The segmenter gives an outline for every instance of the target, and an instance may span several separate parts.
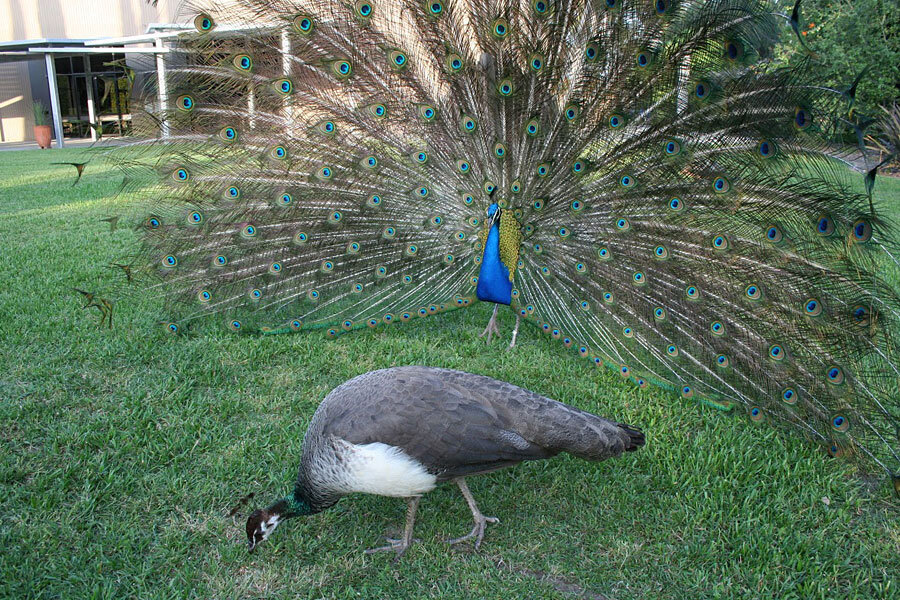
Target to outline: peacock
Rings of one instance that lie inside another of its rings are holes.
[[[565,451],[586,460],[601,461],[642,447],[645,437],[638,429],[597,416],[504,382],[484,376],[445,369],[411,366],[369,372],[345,382],[328,394],[314,413],[303,443],[301,463],[294,491],[266,508],[252,512],[245,525],[250,551],[268,538],[277,526],[288,518],[318,513],[336,504],[342,496],[359,492],[407,499],[407,516],[403,536],[398,539],[388,539],[388,545],[369,549],[367,553],[393,551],[399,559],[413,542],[413,527],[420,498],[442,481],[456,482],[472,513],[474,525],[470,533],[448,541],[451,545],[472,539],[477,550],[481,545],[487,523],[497,523],[498,518],[483,516],[464,478],[512,466],[524,461],[546,459]]]
[[[518,317],[600,368],[609,368],[641,388],[654,384],[721,409],[743,408],[749,417],[807,435],[834,456],[846,455],[895,476],[900,470],[900,378],[896,241],[872,197],[873,172],[864,193],[855,191],[830,141],[862,118],[850,109],[855,90],[831,90],[816,83],[816,57],[799,43],[789,67],[773,61],[775,41],[799,18],[799,1],[789,16],[764,0],[246,0],[190,6],[193,29],[170,39],[166,86],[152,92],[148,123],[164,132],[160,140],[136,142],[117,155],[130,180],[144,185],[143,253],[133,269],[153,275],[151,292],[168,299],[167,332],[185,332],[203,322],[218,322],[236,332],[316,331],[332,338],[357,329],[380,328],[486,302],[510,307]]]

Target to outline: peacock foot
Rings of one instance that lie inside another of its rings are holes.
[[[396,553],[395,560],[399,560],[410,546],[414,543],[420,543],[422,539],[416,538],[408,540],[406,538],[396,539],[387,537],[386,540],[389,544],[385,546],[371,548],[364,551],[365,554],[372,554],[380,552],[392,551]]]
[[[469,533],[461,537],[447,540],[448,544],[452,545],[475,538],[474,546],[476,550],[479,549],[483,539],[487,523],[499,523],[499,519],[495,517],[487,517],[480,514],[480,519],[475,519],[475,525]]]
[[[497,322],[497,317],[499,305],[495,306],[495,307],[491,317],[485,329],[480,335],[481,338],[487,335],[487,344],[491,343],[492,336],[495,334],[499,335],[500,331]]]

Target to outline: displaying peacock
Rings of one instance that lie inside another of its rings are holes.
[[[600,461],[636,450],[644,444],[644,435],[633,427],[613,422],[493,378],[450,370],[415,366],[386,369],[363,374],[335,388],[318,407],[306,434],[297,482],[292,492],[265,509],[255,510],[248,518],[246,530],[251,551],[288,518],[318,513],[336,504],[342,496],[358,492],[407,498],[408,508],[403,537],[366,552],[393,551],[401,557],[411,543],[419,499],[442,481],[456,482],[472,513],[474,526],[469,534],[448,541],[452,544],[472,539],[477,550],[482,541],[487,523],[499,520],[482,515],[464,479],[531,460],[547,459],[565,451],[586,460]]]
[[[149,193],[145,230],[146,265],[158,279],[156,290],[172,302],[166,328],[181,332],[199,320],[220,320],[235,331],[319,330],[331,337],[359,328],[382,327],[485,301],[511,306],[515,313],[598,366],[611,368],[642,387],[654,383],[718,406],[744,405],[750,417],[800,430],[836,455],[849,454],[896,474],[900,469],[900,373],[896,337],[899,296],[887,277],[896,271],[895,245],[869,194],[853,192],[844,165],[830,156],[829,137],[858,118],[848,112],[853,93],[818,86],[812,57],[778,68],[771,59],[774,42],[800,11],[785,16],[764,0],[309,0],[244,0],[240,3],[193,6],[195,31],[171,39],[164,108],[153,115],[166,135],[126,168],[134,170],[150,156],[158,182]]]

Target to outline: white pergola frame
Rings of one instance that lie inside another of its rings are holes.
[[[43,56],[49,89],[51,114],[56,148],[64,148],[63,126],[54,59],[60,55],[79,55],[85,58],[86,70],[84,75],[91,76],[89,54],[155,54],[160,106],[164,110],[168,103],[166,84],[166,63],[163,56],[170,51],[165,45],[164,39],[179,36],[186,32],[193,31],[193,27],[167,24],[151,24],[144,35],[86,40],[47,39],[0,43],[0,58],[27,59]],[[92,85],[88,85],[88,118],[91,124],[91,140],[97,141],[96,104]],[[163,136],[168,136],[168,126],[163,122]],[[131,44],[154,44],[151,46],[127,47]]]
[[[53,127],[58,148],[64,148],[62,120],[54,59],[56,55],[80,55],[87,59],[92,54],[155,54],[159,107],[164,115],[168,107],[167,69],[165,55],[170,52],[164,41],[197,31],[192,25],[154,23],[149,25],[145,34],[140,35],[82,40],[48,39],[0,43],[0,60],[6,57],[29,59],[43,54],[49,86]],[[93,86],[88,85],[88,116],[91,123],[91,139],[97,141],[96,110]],[[283,52],[287,55],[290,51],[290,38],[283,32],[281,41]],[[218,27],[217,33],[245,31],[240,27]],[[164,119],[161,124],[161,137],[169,136],[169,125]],[[251,93],[249,111],[253,125],[254,99]],[[287,74],[290,67],[287,57],[283,68]],[[91,75],[88,59],[85,75]],[[134,47],[130,45],[143,45]]]

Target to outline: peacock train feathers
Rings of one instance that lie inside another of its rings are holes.
[[[233,330],[321,330],[332,336],[361,327],[380,327],[487,300],[507,305],[582,356],[643,386],[653,382],[718,405],[744,404],[751,418],[794,426],[825,445],[831,453],[860,455],[894,473],[900,470],[897,320],[900,297],[883,275],[897,264],[885,223],[876,216],[870,197],[852,191],[841,165],[827,154],[826,135],[847,118],[847,97],[817,85],[811,59],[792,69],[772,67],[771,48],[789,19],[763,0],[308,0],[245,0],[236,4],[195,6],[196,32],[179,37],[169,56],[168,109],[154,115],[170,133],[147,150],[159,175],[149,213],[144,218],[146,257],[173,309],[172,332],[199,318],[217,318]]]

